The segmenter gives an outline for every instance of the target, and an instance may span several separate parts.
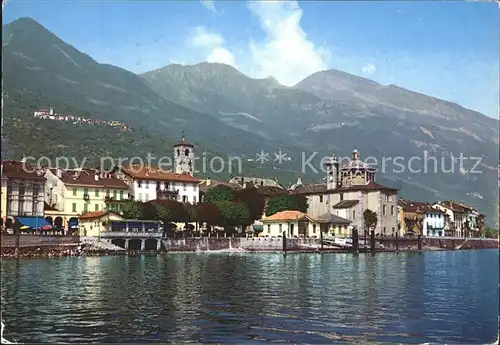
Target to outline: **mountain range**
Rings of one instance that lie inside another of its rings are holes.
[[[455,104],[411,91],[394,85],[382,85],[370,80],[335,70],[322,71],[312,74],[293,87],[281,86],[274,78],[252,79],[227,64],[205,63],[186,66],[175,64],[139,75],[109,64],[101,64],[64,41],[30,18],[22,18],[3,26],[2,35],[3,57],[4,132],[1,150],[4,155],[18,158],[21,154],[54,157],[65,155],[88,158],[89,164],[95,164],[101,156],[126,157],[152,155],[158,157],[171,155],[171,146],[183,133],[208,158],[216,156],[237,156],[242,158],[243,174],[276,177],[286,186],[300,176],[304,182],[321,182],[325,174],[320,170],[321,158],[334,152],[339,156],[350,156],[355,146],[363,157],[375,157],[379,164],[378,181],[399,188],[403,197],[426,201],[452,199],[469,203],[486,213],[491,224],[497,221],[499,141],[499,121]],[[33,110],[53,106],[60,113],[66,111],[86,117],[120,121],[134,128],[134,132],[121,132],[108,128],[96,128],[33,119]],[[407,161],[412,157],[424,157],[425,153],[438,159],[437,171],[413,172],[407,168],[422,169],[423,163],[417,159]],[[199,175],[225,178],[238,172],[226,169],[219,174],[208,172]],[[303,161],[317,152],[311,161],[317,172],[310,169],[303,171]],[[394,165],[394,157],[404,157],[407,169],[403,170]],[[255,161],[259,152],[270,153],[263,165]],[[279,162],[274,160],[274,154],[281,150],[289,158]],[[470,158],[461,169],[456,159],[460,154]],[[476,161],[474,157],[480,158],[479,173],[471,171]],[[387,163],[383,172],[380,162],[385,157]],[[454,160],[454,172],[442,171],[450,168]]]

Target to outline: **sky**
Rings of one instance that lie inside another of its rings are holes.
[[[499,118],[500,2],[403,1],[329,2],[295,1],[278,2],[212,1],[85,1],[7,0],[3,12],[3,24],[21,17],[31,17],[65,41],[101,63],[109,63],[137,73],[142,73],[174,63],[193,64],[205,61],[230,64],[252,78],[275,77],[281,84],[292,86],[314,72],[333,68],[374,80],[385,85],[392,84],[453,102],[495,118]]]

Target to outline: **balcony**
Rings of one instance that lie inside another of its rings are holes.
[[[161,189],[157,188],[156,191],[157,195],[157,199],[170,200],[176,200],[179,193],[179,190],[167,189]]]
[[[89,194],[85,194],[84,193],[83,198],[85,201],[89,201],[90,199],[90,198]]]

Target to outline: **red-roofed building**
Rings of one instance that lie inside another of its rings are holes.
[[[173,156],[174,158],[173,171],[164,169],[163,167],[154,167],[150,165],[134,164],[127,164],[114,167],[113,173],[117,178],[123,181],[129,186],[134,200],[144,202],[160,199],[173,200],[186,203],[195,203],[199,202],[199,186],[200,180],[193,177],[194,167],[194,145],[189,143],[183,135],[181,140],[173,146]]]
[[[291,193],[305,195],[308,200],[308,213],[311,217],[316,218],[326,214],[332,214],[350,220],[360,233],[365,229],[363,214],[365,210],[369,209],[377,214],[378,221],[374,233],[390,235],[398,231],[397,196],[398,189],[379,184],[375,182],[376,169],[360,160],[359,152],[355,149],[352,160],[347,164],[340,166],[336,155],[325,161],[326,171],[326,183],[318,184],[304,185],[300,179],[291,188]]]

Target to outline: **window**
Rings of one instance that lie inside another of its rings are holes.
[[[323,201],[323,195],[320,195],[319,198],[319,202],[322,203]]]
[[[395,231],[395,228],[393,226],[392,228],[392,233],[396,232]]]
[[[271,226],[269,223],[267,226],[267,231],[269,235],[271,232]]]
[[[77,194],[77,188],[73,188],[73,196],[76,196]]]
[[[282,234],[282,224],[279,224],[279,233]]]
[[[197,200],[196,196],[193,196],[193,203],[196,203],[197,202],[196,198]]]
[[[38,197],[39,193],[39,188],[38,186],[34,186],[33,189],[33,195],[34,197]]]
[[[84,213],[87,213],[88,211],[88,204],[85,203],[84,206]]]
[[[139,193],[138,196],[138,200],[141,201],[142,201],[142,193]]]
[[[311,232],[316,233],[316,224],[313,224],[313,231]]]
[[[342,193],[340,193],[340,201],[343,201],[344,199],[344,194]]]
[[[120,191],[120,200],[123,200],[124,198],[124,192],[122,191]]]
[[[89,194],[88,188],[84,188],[84,194],[87,195]]]
[[[383,234],[386,234],[386,227],[383,227]]]
[[[356,213],[357,212],[353,211],[353,219],[356,219]]]
[[[394,215],[394,206],[391,206],[391,215]]]
[[[185,191],[187,190],[187,186],[186,183],[183,183],[184,192]]]
[[[386,215],[386,205],[383,205],[383,215]]]
[[[97,187],[95,190],[95,197],[99,197],[99,190]]]
[[[117,190],[114,190],[113,192],[113,196],[114,200],[117,200]]]
[[[187,202],[187,196],[185,195],[183,196],[182,197],[182,202],[185,203]]]
[[[99,204],[95,204],[95,211],[99,211]]]
[[[141,188],[142,184],[142,181],[140,180],[137,181],[138,188]]]
[[[110,190],[108,190],[110,189],[106,190],[106,197],[109,198],[110,196]]]
[[[77,204],[76,203],[72,203],[72,212],[77,212]]]

